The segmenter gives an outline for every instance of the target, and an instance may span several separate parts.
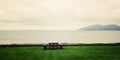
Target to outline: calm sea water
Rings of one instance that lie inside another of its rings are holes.
[[[31,30],[8,30],[6,31],[0,31],[0,44],[10,44],[21,43],[19,44],[24,43],[44,43],[53,42],[68,43],[114,43],[118,42],[116,43],[120,42],[120,31],[47,31]]]

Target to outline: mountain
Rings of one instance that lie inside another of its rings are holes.
[[[111,24],[107,25],[95,25],[84,27],[78,30],[120,30],[120,26],[114,24]]]

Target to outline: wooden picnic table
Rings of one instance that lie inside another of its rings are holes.
[[[54,50],[57,49],[63,49],[63,46],[61,44],[57,43],[49,43],[47,44],[46,44],[43,46],[45,50],[46,49]]]

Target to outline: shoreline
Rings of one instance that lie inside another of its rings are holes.
[[[66,46],[120,46],[120,43],[94,43],[90,44],[82,43],[61,43],[61,45]],[[0,44],[0,47],[24,47],[37,46],[44,46],[46,44]]]

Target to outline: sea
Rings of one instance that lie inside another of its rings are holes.
[[[51,42],[66,43],[120,43],[120,31],[84,31],[68,30],[0,30],[0,44],[32,44],[47,43]]]

